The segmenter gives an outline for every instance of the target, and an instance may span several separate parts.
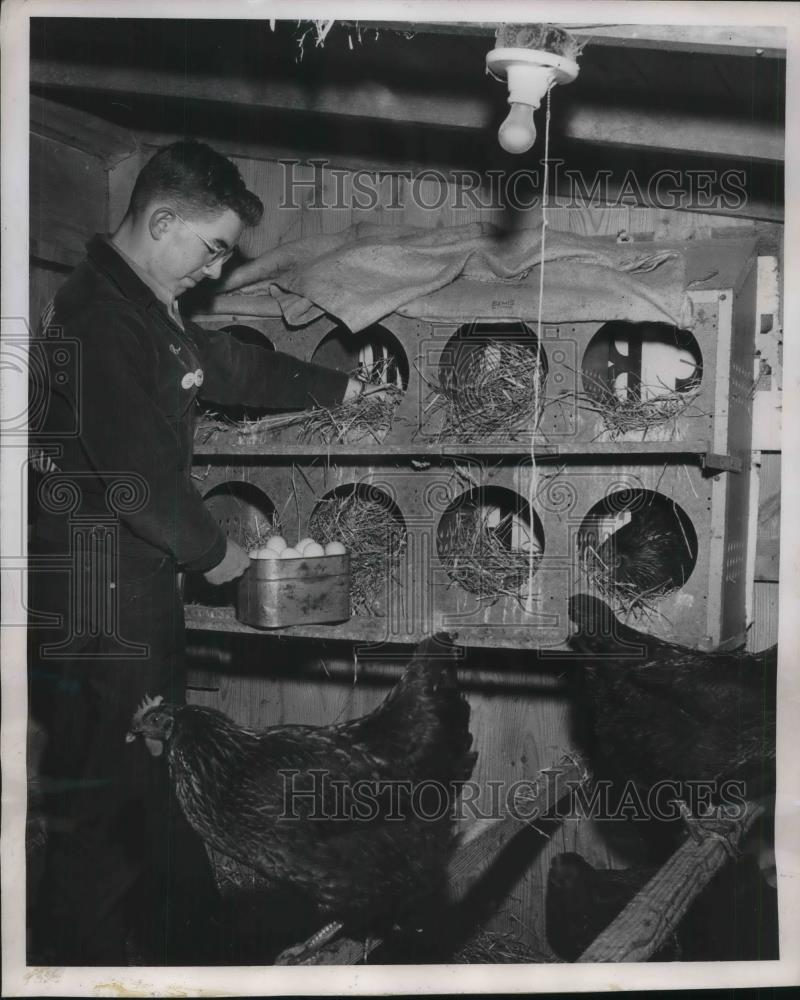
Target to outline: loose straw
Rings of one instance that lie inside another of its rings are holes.
[[[546,92],[546,114],[541,236],[539,294],[537,324],[537,341],[535,359],[536,369],[534,383],[534,413],[539,414],[539,384],[542,342],[542,317],[544,285],[545,252],[547,221],[549,142],[549,136],[551,113],[551,85]],[[537,424],[535,420],[531,432],[530,447],[531,471],[527,499],[528,504],[531,536],[528,557],[528,583],[526,601],[526,612],[530,614],[533,609],[533,578],[537,563],[534,557],[534,547],[532,543],[535,522],[534,499],[537,493],[537,471],[535,449]]]

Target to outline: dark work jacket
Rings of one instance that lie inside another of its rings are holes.
[[[347,387],[347,375],[284,354],[240,343],[226,333],[208,331],[186,320],[184,331],[170,318],[167,309],[104,237],[95,236],[88,245],[88,255],[57,293],[32,350],[31,443],[34,467],[45,470],[50,492],[37,485],[38,502],[34,501],[36,536],[64,544],[69,537],[69,517],[87,523],[119,517],[120,548],[143,558],[171,556],[176,564],[194,570],[207,570],[224,558],[225,537],[190,479],[194,422],[198,396],[209,401],[289,410],[340,403]],[[64,484],[80,500],[64,502]]]

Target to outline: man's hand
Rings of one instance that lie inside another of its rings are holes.
[[[343,403],[347,403],[359,398],[364,393],[365,383],[361,380],[352,377],[349,378],[346,390],[342,400]]]
[[[211,569],[203,574],[206,580],[211,584],[217,586],[224,584],[238,578],[246,571],[250,564],[250,559],[246,552],[235,542],[229,538],[227,542],[226,553],[221,562]]]
[[[342,401],[345,403],[367,396],[372,396],[376,394],[383,394],[396,387],[388,384],[366,382],[354,378],[350,378],[345,394]]]

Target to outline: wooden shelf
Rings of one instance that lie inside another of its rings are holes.
[[[448,627],[446,623],[434,622],[428,631],[410,631],[383,618],[356,617],[339,624],[310,624],[271,629],[258,629],[238,621],[232,607],[214,608],[188,604],[185,608],[186,627],[190,629],[287,638],[325,639],[335,641],[405,644],[416,644],[440,629],[456,633],[459,644],[472,647],[518,649],[522,648],[533,649],[538,647],[539,630],[535,626],[527,627],[512,624],[502,629],[488,625]],[[547,652],[567,652],[569,648],[566,643],[547,647]]]
[[[209,440],[203,440],[204,430],[202,425],[197,429],[194,453],[196,458],[219,457],[257,457],[265,459],[282,459],[305,457],[348,458],[368,458],[374,462],[395,458],[414,458],[425,461],[462,456],[518,458],[530,458],[530,448],[528,442],[465,443],[434,441],[426,442],[337,444],[299,443],[288,441],[238,440],[229,432],[221,431]],[[681,441],[631,441],[540,443],[535,444],[536,459],[553,460],[567,458],[626,455],[640,457],[667,455],[699,457],[703,466],[712,472],[741,471],[741,460],[733,456],[694,450]]]

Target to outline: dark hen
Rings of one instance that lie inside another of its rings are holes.
[[[673,938],[649,961],[734,961],[778,959],[777,915],[777,893],[763,884],[752,858],[744,857],[717,874],[693,903],[676,929]],[[557,956],[567,962],[575,962],[599,935],[623,910],[657,872],[657,867],[638,867],[620,870],[595,868],[577,853],[563,853],[552,860],[548,876],[546,903],[546,927],[548,943]]]
[[[672,590],[683,586],[693,569],[696,556],[696,542],[691,525],[684,522],[677,510],[665,504],[652,502],[643,509],[632,511],[630,520],[607,538],[597,551],[597,561],[603,569],[602,574],[608,585],[622,594],[643,595]]]
[[[548,874],[545,912],[547,940],[554,953],[564,961],[574,963],[654,875],[657,868],[596,869],[577,853],[567,852],[553,858]],[[673,960],[679,956],[674,944],[665,947],[650,960],[656,961]]]
[[[152,752],[164,746],[178,801],[194,829],[211,847],[261,872],[276,889],[288,887],[306,894],[322,915],[364,926],[399,916],[440,890],[450,846],[452,805],[461,783],[470,777],[477,754],[470,751],[469,706],[457,686],[454,649],[445,635],[423,641],[399,682],[376,710],[361,718],[332,726],[283,725],[256,732],[244,730],[218,711],[197,706],[147,705],[134,718],[127,739],[142,736]]]
[[[619,621],[602,601],[587,595],[575,595],[570,602],[570,615],[578,630],[571,640],[573,647],[592,656],[584,662],[582,702],[591,727],[594,745],[619,778],[629,778],[646,790],[659,781],[744,782],[744,796],[752,800],[774,792],[777,646],[755,656],[741,652],[705,652],[669,643],[641,633]]]

